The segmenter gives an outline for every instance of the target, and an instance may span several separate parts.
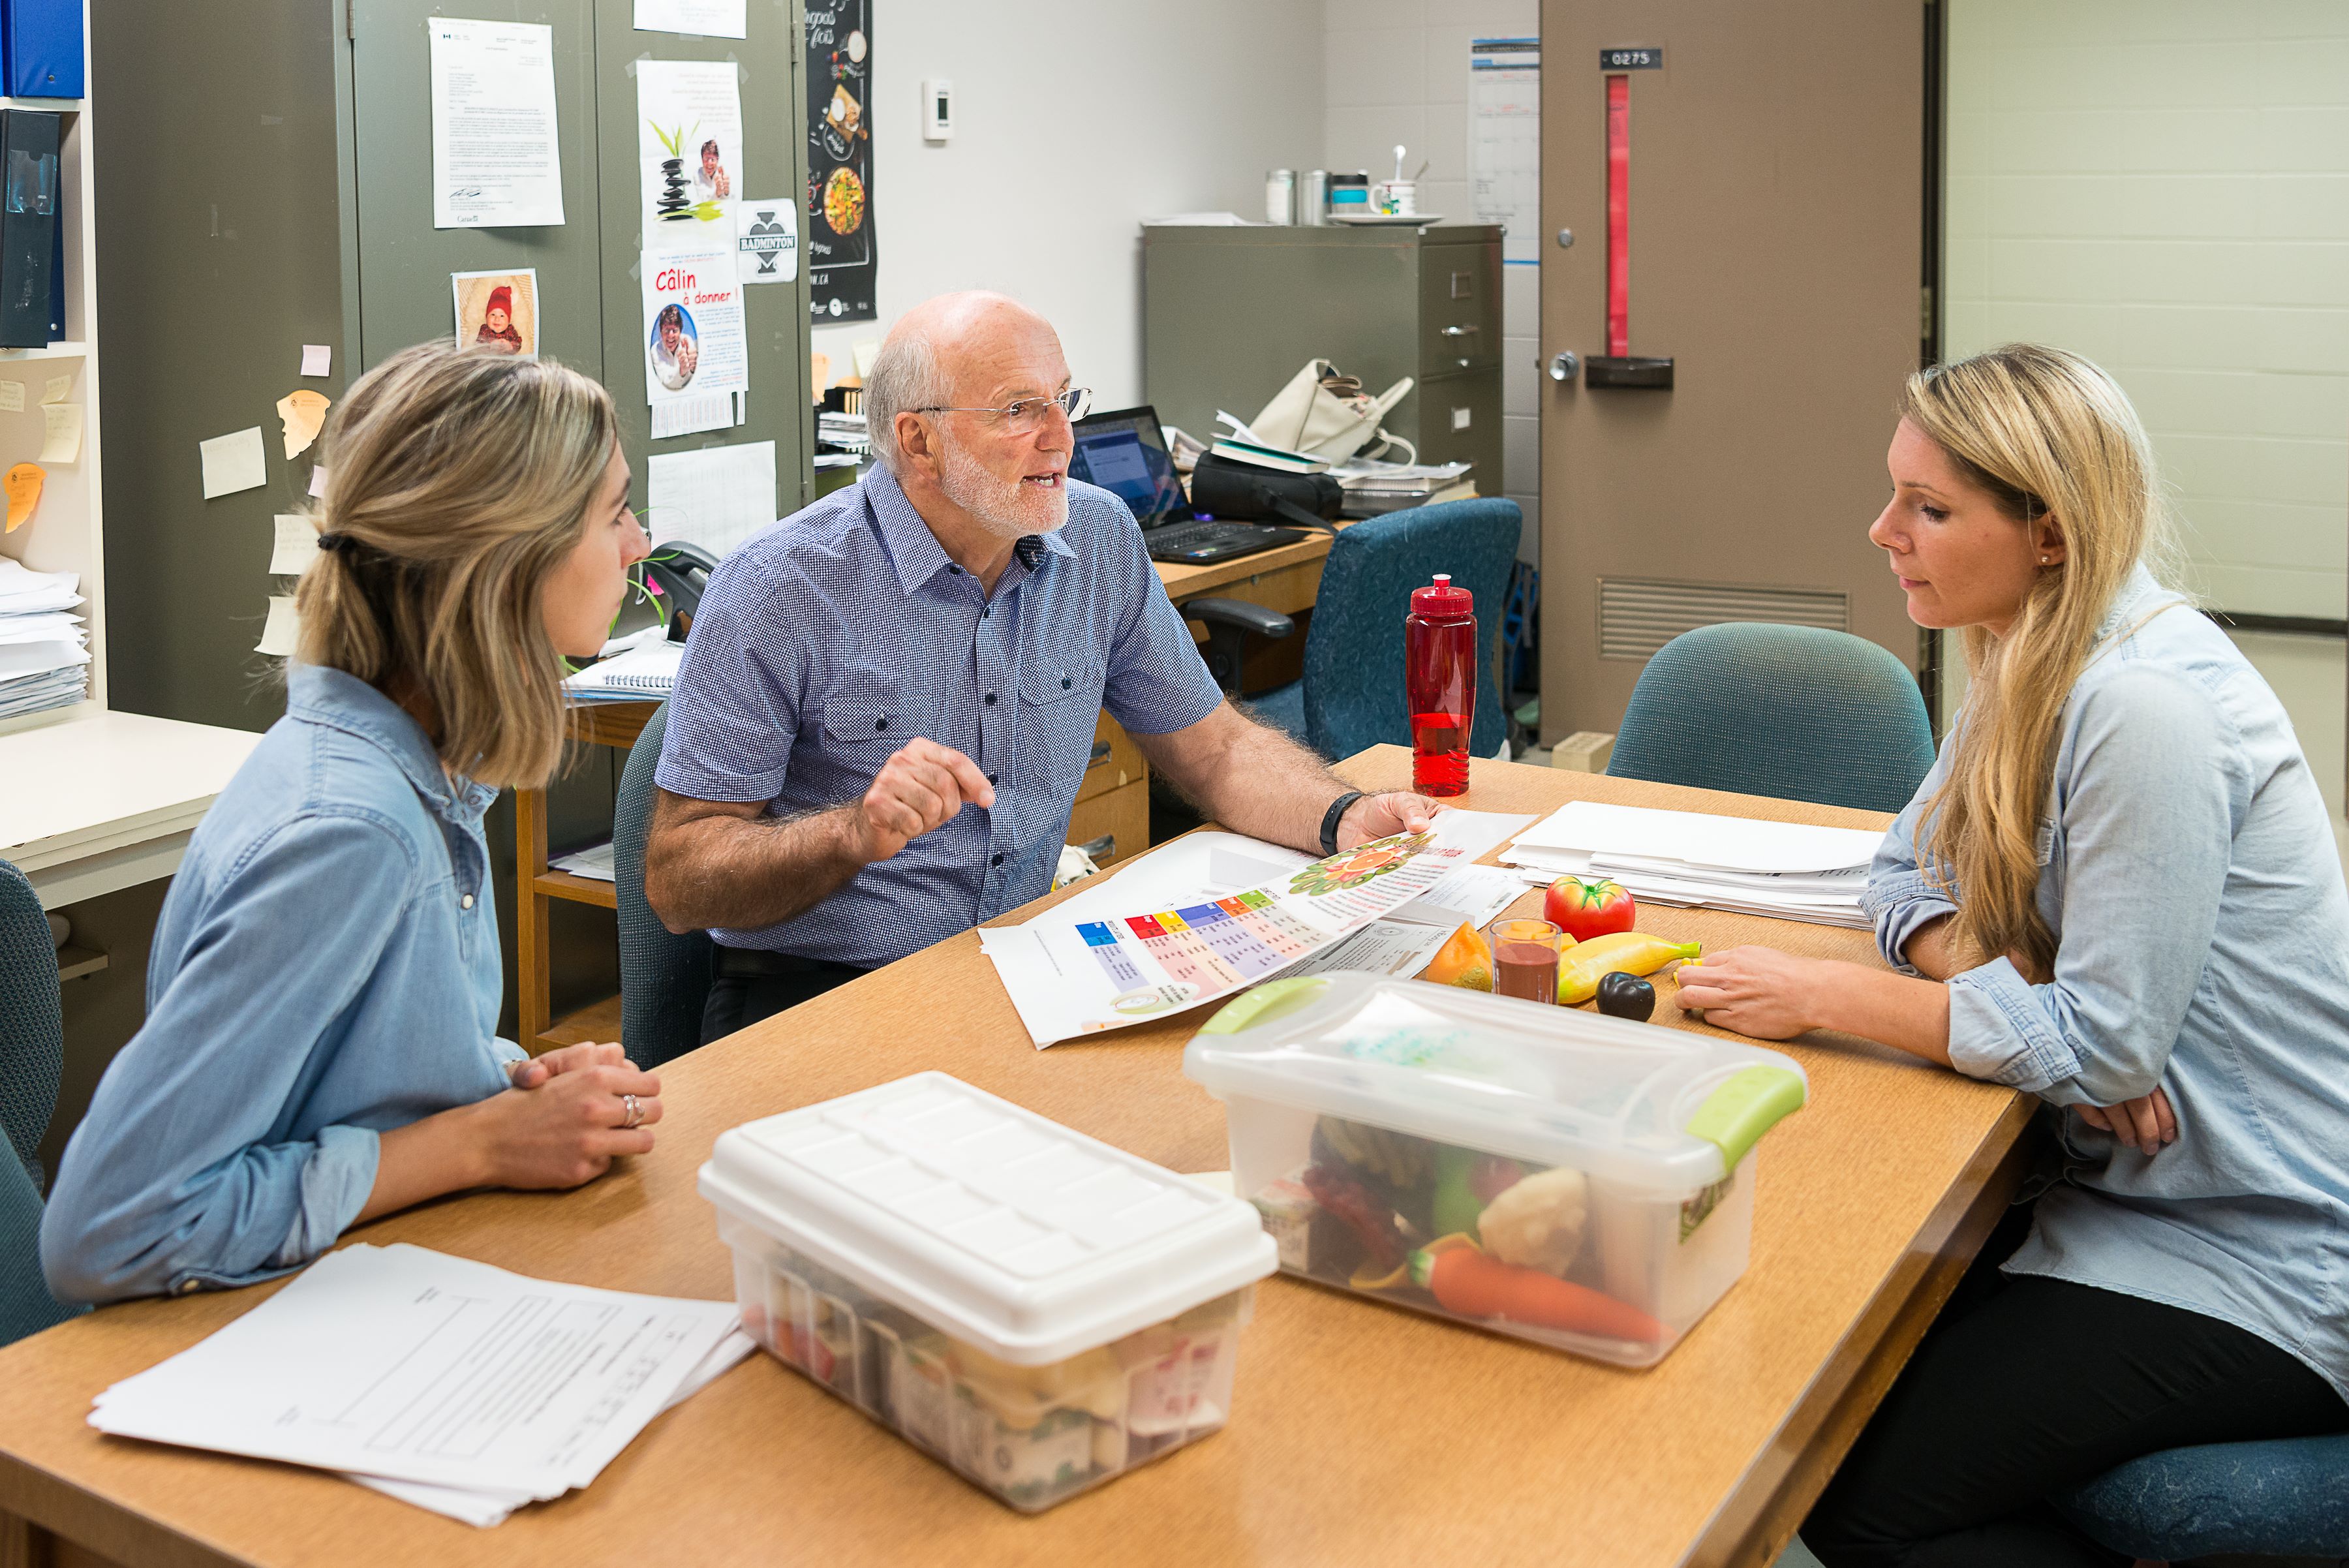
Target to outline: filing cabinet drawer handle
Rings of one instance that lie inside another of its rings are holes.
[[[1479,335],[1479,327],[1475,325],[1457,325],[1446,327],[1441,329],[1441,335],[1449,337],[1457,337]]]

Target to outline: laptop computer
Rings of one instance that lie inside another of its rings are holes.
[[[1257,553],[1302,540],[1307,535],[1297,529],[1200,518],[1187,502],[1154,408],[1144,406],[1095,413],[1075,423],[1070,476],[1108,490],[1123,500],[1140,523],[1147,552],[1154,561],[1195,566]]]

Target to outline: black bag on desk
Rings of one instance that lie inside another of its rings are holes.
[[[1284,472],[1228,459],[1210,452],[1200,455],[1191,480],[1190,499],[1194,511],[1220,520],[1314,524],[1318,520],[1335,520],[1340,514],[1344,494],[1339,483],[1326,474],[1305,474]]]

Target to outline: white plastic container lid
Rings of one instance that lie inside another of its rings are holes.
[[[1149,1326],[1275,1272],[1278,1253],[1256,1209],[951,1077],[931,1071],[726,1131],[698,1174],[699,1191],[715,1205],[947,1333],[1015,1366],[1047,1366]]]
[[[1662,1191],[1692,1191],[1725,1178],[1768,1127],[1807,1102],[1807,1080],[1798,1064],[1782,1054],[1679,1030],[1431,983],[1343,971],[1263,984],[1218,1011],[1185,1049],[1185,1072],[1218,1098],[1251,1097],[1383,1127],[1462,1147],[1580,1169],[1594,1176]]]

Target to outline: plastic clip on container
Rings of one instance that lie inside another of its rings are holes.
[[[1406,623],[1406,681],[1413,740],[1413,789],[1431,797],[1464,794],[1468,784],[1470,742],[1474,729],[1477,662],[1473,595],[1453,585],[1449,575],[1437,574],[1431,586],[1413,591]]]
[[[1754,1146],[1773,1125],[1806,1103],[1807,1079],[1788,1056],[1684,1032],[1413,981],[1338,972],[1271,981],[1224,1006],[1185,1047],[1185,1072],[1226,1105],[1235,1189],[1252,1199],[1278,1241],[1282,1271],[1622,1366],[1658,1363],[1745,1271],[1754,1198]]]
[[[1275,1272],[1277,1251],[1252,1208],[946,1075],[929,1072],[726,1131],[699,1173],[699,1189],[718,1209],[719,1236],[731,1247],[743,1326],[768,1350],[1015,1508],[1035,1512],[1220,1428],[1230,1408],[1239,1329],[1248,1317],[1255,1282]]]

